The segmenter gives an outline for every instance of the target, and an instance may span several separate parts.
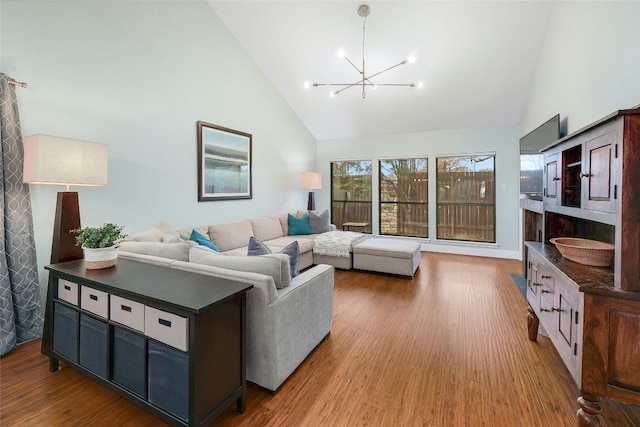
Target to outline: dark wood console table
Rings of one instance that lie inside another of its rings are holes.
[[[60,360],[156,416],[171,425],[186,426],[208,425],[222,412],[235,402],[238,412],[244,412],[246,405],[246,292],[253,286],[233,281],[129,260],[120,259],[115,267],[101,270],[85,270],[83,259],[47,266],[49,277],[42,351],[50,357],[50,371],[57,371]]]

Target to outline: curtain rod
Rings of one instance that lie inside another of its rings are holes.
[[[11,84],[22,87],[22,88],[26,88],[27,87],[27,83],[25,82],[19,82],[13,79],[9,78],[8,81],[9,84]]]

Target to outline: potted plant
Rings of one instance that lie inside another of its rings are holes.
[[[84,252],[85,266],[88,269],[99,269],[111,267],[115,265],[117,260],[117,244],[127,235],[122,233],[124,226],[107,223],[100,227],[88,227],[71,230],[72,233],[76,233],[76,245],[81,246]]]

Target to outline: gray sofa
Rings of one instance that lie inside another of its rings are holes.
[[[301,270],[313,264],[313,236],[287,236],[279,217],[241,221],[235,223],[195,228],[202,234],[214,237],[220,254],[186,239],[193,229],[173,231],[167,223],[160,223],[146,232],[135,235],[120,245],[119,256],[126,258],[243,282],[255,286],[247,294],[247,379],[252,382],[274,393],[309,354],[329,333],[332,327],[333,307],[334,266],[324,264],[312,266],[295,277],[290,277],[289,256],[280,253],[258,256],[246,256],[249,233],[265,243],[275,252],[296,238],[300,246],[301,253],[299,266]],[[277,236],[274,218],[278,221],[280,232]]]

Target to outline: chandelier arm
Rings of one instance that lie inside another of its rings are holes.
[[[363,74],[364,73],[363,69],[362,72],[349,58],[345,56],[345,58],[344,58],[348,63],[352,65],[354,69],[356,69],[359,74]]]
[[[404,87],[416,87],[416,84],[414,83],[406,83],[402,84],[398,83],[388,83],[386,84],[378,84],[375,86],[385,86]]]
[[[370,79],[375,77],[383,73],[402,65],[406,64],[407,62],[408,61],[404,60],[403,61],[379,72],[367,77],[364,78],[369,79]]]

